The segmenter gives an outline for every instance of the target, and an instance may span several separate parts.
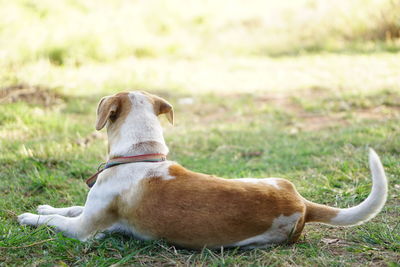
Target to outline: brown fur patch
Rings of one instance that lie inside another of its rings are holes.
[[[108,148],[110,152],[110,148],[115,141],[119,138],[119,130],[124,122],[129,113],[132,108],[132,103],[129,97],[129,93],[125,92],[121,92],[112,97],[115,98],[118,103],[118,108],[114,114],[110,118],[110,122],[108,126],[107,132],[109,141]],[[116,156],[120,156],[118,155],[113,155]]]
[[[166,114],[168,119],[171,124],[173,124],[174,120],[174,113],[172,105],[169,102],[162,98],[144,91],[140,92],[145,95],[153,105],[154,112],[157,116],[161,114]]]
[[[132,105],[127,92],[122,92],[112,96],[102,98],[98,105],[97,111],[97,115],[96,130],[101,130],[104,126],[108,119],[113,123],[123,121],[131,109]],[[118,126],[122,123],[118,123],[120,124],[116,126]],[[109,125],[112,126],[113,124]]]
[[[132,103],[129,97],[129,93],[127,92],[123,92],[115,95],[114,97],[118,99],[118,107],[117,111],[110,120],[112,121],[111,127],[113,128],[120,129],[122,125],[130,111],[132,107]]]
[[[125,201],[121,206],[127,205],[120,213],[121,217],[128,220],[139,232],[157,238],[163,238],[172,243],[190,248],[215,247],[231,244],[263,233],[269,229],[274,219],[281,215],[289,216],[296,212],[304,213],[305,207],[301,198],[294,190],[280,190],[271,185],[259,183],[255,184],[219,178],[189,171],[178,165],[172,165],[169,169],[170,175],[176,179],[164,180],[159,177],[144,179],[140,185],[140,197],[136,193],[135,197],[138,201]],[[279,184],[290,188],[292,183],[281,180]]]
[[[332,218],[336,217],[340,209],[327,206],[315,203],[305,200],[304,201],[306,205],[306,211],[305,222],[315,222],[328,223],[330,222]]]

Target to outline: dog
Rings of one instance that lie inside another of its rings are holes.
[[[143,240],[163,239],[170,243],[180,247],[192,249],[229,247],[258,248],[268,247],[273,244],[292,243],[299,239],[305,223],[314,222],[331,225],[346,226],[358,225],[373,218],[384,206],[387,196],[387,181],[382,164],[377,154],[370,148],[369,161],[373,181],[372,190],[367,199],[357,206],[343,209],[335,208],[311,202],[302,197],[290,181],[279,178],[257,178],[226,179],[190,171],[175,162],[165,160],[169,150],[164,141],[162,128],[158,119],[158,115],[165,114],[170,123],[174,123],[174,113],[172,105],[162,98],[142,91],[133,91],[120,93],[102,98],[98,105],[96,127],[97,131],[107,127],[109,155],[107,165],[87,182],[91,187],[85,205],[65,208],[55,208],[48,205],[40,205],[37,210],[39,214],[25,213],[18,216],[18,220],[21,225],[48,225],[70,237],[83,241],[97,237],[105,232],[121,232]]]

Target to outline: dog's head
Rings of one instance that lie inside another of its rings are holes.
[[[166,114],[168,120],[172,125],[174,121],[174,114],[172,105],[162,98],[152,94],[142,91],[134,91],[132,92],[123,92],[110,96],[103,97],[98,104],[97,111],[96,130],[102,130],[107,124],[107,128],[121,128],[117,126],[121,126],[128,116],[150,117],[154,116],[158,116],[162,114]]]

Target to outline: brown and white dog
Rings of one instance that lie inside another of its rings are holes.
[[[188,248],[211,248],[239,246],[248,248],[265,247],[272,244],[297,241],[306,222],[318,222],[326,224],[344,226],[358,225],[374,217],[383,208],[387,195],[387,182],[383,167],[377,154],[371,148],[369,158],[373,182],[372,191],[366,200],[354,207],[343,209],[329,207],[311,202],[301,197],[291,182],[280,178],[262,178],[225,179],[190,171],[172,161],[140,162],[119,165],[106,169],[99,174],[96,182],[89,192],[85,206],[75,206],[67,208],[54,208],[48,205],[38,206],[38,215],[27,213],[18,216],[19,224],[35,226],[45,224],[54,227],[68,236],[84,241],[104,231],[123,232],[145,240],[164,239],[173,244]],[[144,92],[134,91],[121,93],[103,98],[98,105],[96,129],[100,130],[107,125],[109,148],[109,158],[159,154],[167,155],[168,151],[157,115],[166,114],[169,121],[173,124],[173,107],[162,98]]]

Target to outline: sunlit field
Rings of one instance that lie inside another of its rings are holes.
[[[68,266],[148,265],[245,266],[399,266],[400,260],[400,0],[379,0],[319,1],[315,0],[253,1],[100,1],[0,0],[0,164],[0,266]],[[338,207],[349,207],[361,202],[370,192],[371,182],[367,158],[368,147],[374,148],[381,157],[389,182],[388,204],[377,217],[363,225],[349,228],[310,224],[297,244],[245,251],[240,249],[194,251],[177,248],[163,241],[144,242],[118,235],[110,235],[103,239],[84,243],[64,237],[49,227],[33,228],[19,225],[15,216],[24,212],[35,212],[38,205],[47,204],[59,207],[84,204],[88,189],[84,182],[106,158],[107,146],[105,131],[96,132],[94,128],[97,102],[103,96],[126,90],[145,90],[163,97],[174,105],[176,124],[171,126],[161,117],[165,138],[170,150],[169,159],[174,160],[191,170],[228,178],[247,177],[282,177],[291,180],[303,196],[312,201]]]

